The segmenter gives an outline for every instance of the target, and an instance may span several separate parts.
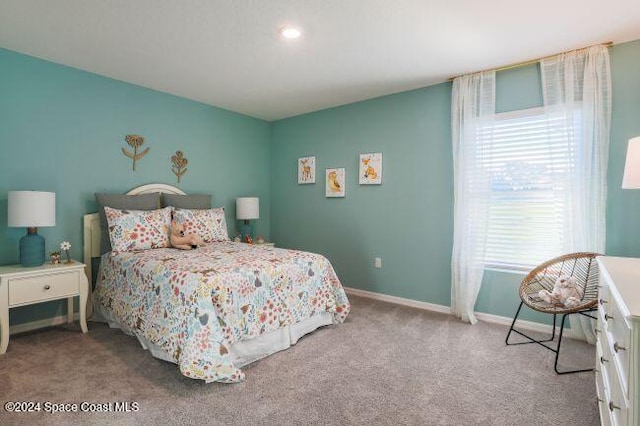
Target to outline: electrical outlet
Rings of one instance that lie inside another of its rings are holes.
[[[380,257],[375,257],[374,262],[374,267],[377,268],[382,268],[382,261]]]

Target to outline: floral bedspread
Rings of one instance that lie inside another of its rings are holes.
[[[331,313],[334,323],[343,323],[350,310],[349,301],[329,261],[321,255],[306,252],[230,242],[216,242],[188,251],[166,248],[131,253],[107,254],[103,255],[94,296],[98,302],[109,308],[122,323],[160,347],[173,357],[185,376],[218,382],[237,382],[244,380],[244,373],[233,365],[228,355],[230,345],[301,321],[323,312]]]

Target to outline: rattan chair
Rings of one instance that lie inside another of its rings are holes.
[[[597,309],[599,271],[595,258],[600,255],[596,253],[582,252],[564,255],[548,261],[538,266],[529,273],[521,283],[519,290],[521,301],[506,338],[505,343],[509,345],[536,343],[555,353],[554,371],[558,374],[564,374],[590,371],[594,368],[563,371],[558,371],[558,363],[565,321],[568,315],[576,314],[595,319],[597,318],[589,314]],[[579,305],[569,308],[562,305],[554,305],[548,303],[539,297],[540,290],[546,290],[551,292],[557,279],[560,275],[573,276],[584,290],[584,294]],[[533,310],[553,315],[553,328],[551,338],[542,340],[537,340],[514,328],[523,305],[526,305]],[[562,315],[557,344],[555,348],[544,343],[554,341],[556,332],[556,321],[557,315]],[[528,341],[512,343],[508,342],[513,331],[529,340]]]

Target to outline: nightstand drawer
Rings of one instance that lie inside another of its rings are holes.
[[[74,272],[68,273],[63,273],[43,275],[27,278],[20,278],[10,279],[8,283],[9,297],[9,305],[12,306],[27,303],[33,303],[38,301],[51,300],[73,295],[78,294],[79,290],[79,285],[78,272]]]

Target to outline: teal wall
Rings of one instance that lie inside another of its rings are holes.
[[[275,122],[273,128],[271,163],[272,236],[279,245],[321,252],[332,261],[345,286],[443,305],[450,305],[450,255],[452,246],[453,176],[450,126],[451,84],[443,84],[321,111]],[[640,41],[614,46],[611,50],[614,98],[609,172],[608,235],[607,254],[640,257],[640,191],[622,191],[620,186],[627,139],[640,133]],[[496,108],[499,112],[542,106],[539,66],[533,65],[497,73]],[[512,318],[519,301],[517,289],[524,275],[487,270],[476,306],[477,311]],[[382,152],[384,167],[383,185],[379,186],[361,186],[357,184],[358,154],[367,152]],[[346,196],[343,200],[324,198],[324,170],[328,167],[346,167]],[[298,185],[296,178],[296,158],[315,154],[317,163],[316,185]],[[549,316],[526,312],[523,318],[546,323]],[[372,262],[376,256],[382,257],[383,269],[375,269]]]
[[[7,192],[11,190],[39,190],[56,192],[57,226],[38,230],[46,239],[47,251],[53,250],[64,240],[71,241],[73,258],[82,259],[82,214],[98,211],[94,198],[94,192],[123,193],[139,185],[155,182],[177,185],[188,193],[212,193],[214,206],[225,206],[230,233],[235,230],[235,197],[244,195],[259,196],[261,203],[261,218],[256,223],[256,232],[270,238],[270,203],[269,170],[271,123],[224,110],[0,49],[0,264],[18,263],[18,240],[27,230],[7,227]],[[64,303],[56,302],[11,310],[11,323],[15,324],[65,313]],[[149,154],[137,163],[136,172],[132,172],[131,161],[122,154],[121,147],[127,147],[124,136],[132,133],[143,135],[150,150]],[[189,160],[188,169],[179,186],[170,169],[170,157],[179,148]]]
[[[450,147],[450,84],[435,86],[326,110],[276,122],[273,127],[271,184],[272,190],[272,234],[278,245],[323,253],[330,259],[345,286],[448,305],[450,297],[448,267],[452,245],[452,153]],[[383,185],[360,186],[357,178],[359,153],[383,152]],[[324,169],[331,167],[346,167],[346,198],[325,198]],[[297,185],[297,157],[316,155],[316,184]],[[374,269],[375,256],[382,257],[383,269]]]
[[[610,255],[636,257],[640,257],[640,190],[621,189],[622,180],[628,139],[640,135],[640,40],[612,47],[611,61],[613,88],[613,107],[611,141],[608,175],[607,243],[606,253]]]
[[[168,158],[180,148],[191,162],[180,186],[188,193],[211,193],[215,204],[226,206],[230,232],[234,232],[234,197],[251,194],[261,198],[261,217],[256,224],[256,231],[282,246],[324,253],[333,263],[345,286],[443,305],[450,305],[450,256],[452,245],[453,178],[450,127],[451,85],[447,83],[334,108],[271,123],[0,49],[0,235],[0,265],[18,261],[17,243],[25,230],[6,228],[6,198],[8,190],[29,189],[53,191],[57,194],[57,226],[40,230],[47,240],[47,250],[52,250],[63,240],[71,240],[73,257],[81,258],[82,233],[81,216],[97,209],[93,195],[97,191],[121,193],[139,185],[152,182],[176,183]],[[614,97],[609,172],[607,254],[640,257],[640,191],[620,189],[627,139],[640,133],[640,41],[614,46],[611,50]],[[498,72],[496,108],[500,112],[538,106],[543,104],[537,65]],[[477,311],[511,317],[518,302],[517,288],[523,275],[487,271],[476,307]],[[367,152],[384,153],[383,185],[360,186],[357,182],[358,155]],[[11,310],[12,325],[64,313],[64,303],[52,303]],[[144,135],[151,150],[132,172],[130,160],[122,155],[123,137],[131,132]],[[324,168],[346,167],[346,198],[330,199],[324,197]],[[317,184],[297,185],[296,158],[315,154],[317,161]],[[383,269],[373,268],[373,257],[382,257]],[[546,321],[546,316],[526,315],[527,320]]]

